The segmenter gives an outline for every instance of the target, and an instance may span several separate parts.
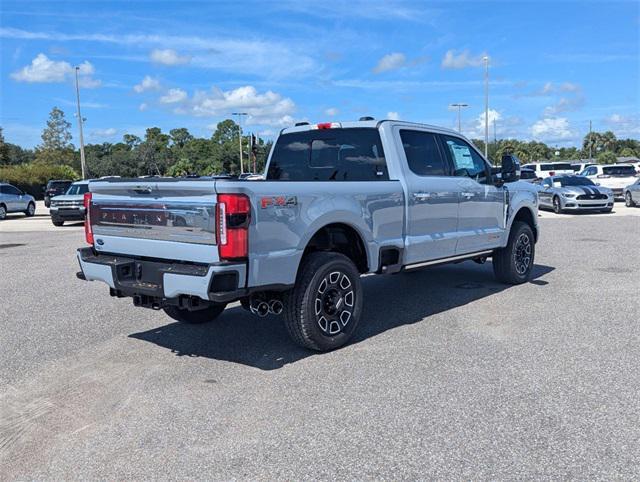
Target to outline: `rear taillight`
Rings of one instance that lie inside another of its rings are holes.
[[[555,175],[555,171],[551,171],[550,173],[549,171],[549,176],[554,176]]]
[[[85,220],[84,224],[85,232],[85,238],[87,243],[93,245],[94,241],[91,222],[90,216],[92,196],[92,192],[86,192],[83,199],[85,211]]]
[[[224,260],[234,260],[243,259],[248,256],[248,232],[251,208],[249,199],[246,195],[240,194],[218,194],[217,215],[219,259]]]

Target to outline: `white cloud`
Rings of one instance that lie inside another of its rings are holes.
[[[278,127],[291,125],[295,122],[292,115],[295,111],[295,104],[292,100],[272,91],[260,93],[252,86],[244,86],[233,90],[225,91],[215,87],[207,91],[196,91],[191,98],[186,99],[175,112],[200,117],[227,117],[232,112],[240,111],[248,114],[246,125],[260,125]]]
[[[325,115],[330,116],[328,117],[333,117],[339,114],[339,110],[337,108],[333,107],[329,108],[328,108],[324,111]]]
[[[547,117],[555,115],[560,113],[573,111],[577,110],[583,106],[585,101],[583,96],[579,95],[579,96],[567,98],[568,97],[561,97],[555,105],[547,106],[544,110],[544,115]]]
[[[632,116],[627,116],[616,113],[614,113],[604,119],[603,122],[613,130],[617,137],[623,138],[626,137],[636,137],[640,136],[640,118]]]
[[[484,138],[485,128],[485,112],[483,111],[477,115],[477,117],[465,125],[463,130],[465,135],[470,138]],[[499,111],[492,109],[488,109],[488,123],[491,134],[493,131],[494,122],[498,123],[503,117]]]
[[[218,37],[212,36],[203,37],[187,35],[126,34],[122,35],[94,33],[90,34],[71,34],[59,32],[42,32],[0,27],[0,38],[7,38],[33,41],[40,40],[52,42],[92,42],[141,47],[159,47],[193,52],[190,65],[206,69],[216,69],[227,72],[256,75],[261,77],[290,79],[295,76],[308,75],[317,73],[320,67],[305,45],[294,43],[248,39],[241,37],[222,36]],[[148,57],[133,58],[129,55],[128,60],[147,61]]]
[[[575,134],[571,129],[567,118],[559,117],[554,118],[544,118],[534,123],[531,128],[531,133],[534,139],[550,142],[568,140],[576,136]]]
[[[168,90],[166,94],[160,97],[160,102],[164,104],[169,104],[178,103],[183,101],[187,99],[187,94],[184,90],[177,88],[173,88]]]
[[[389,111],[387,114],[386,118],[390,120],[399,120],[400,118],[399,113],[394,111]]]
[[[483,59],[486,55],[485,52],[476,56],[472,56],[468,50],[464,50],[457,55],[455,50],[448,50],[443,58],[441,66],[445,69],[462,69],[468,67],[477,67],[483,65]]]
[[[148,75],[146,75],[140,83],[133,86],[134,92],[141,93],[147,91],[156,90],[160,90],[160,84],[159,80]]]
[[[379,60],[377,65],[373,69],[373,73],[380,73],[384,72],[398,69],[402,67],[406,64],[406,56],[401,53],[391,53],[384,56]]]
[[[104,129],[93,129],[90,133],[92,137],[99,138],[109,138],[113,137],[118,133],[117,129],[113,128],[108,128]]]
[[[146,103],[141,103],[139,106],[139,110],[142,111],[146,111],[148,108],[148,104]]]
[[[75,74],[75,69],[67,61],[57,61],[50,59],[43,53],[39,53],[30,64],[11,74],[11,78],[19,82],[36,83],[60,83],[72,79]],[[98,87],[101,83],[100,81],[91,77],[95,70],[92,64],[86,61],[78,66],[79,82],[82,87],[91,88]]]
[[[155,49],[151,51],[150,57],[152,61],[161,64],[171,66],[186,64],[191,61],[191,56],[185,55],[179,55],[176,50],[172,49]]]

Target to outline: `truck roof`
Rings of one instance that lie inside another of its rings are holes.
[[[451,129],[433,125],[421,123],[389,119],[374,120],[351,121],[339,122],[311,123],[284,128],[280,131],[280,135],[288,133],[306,131],[319,129],[344,128],[377,128],[383,123],[391,123],[395,125],[399,125],[409,127],[418,127],[423,129],[427,129],[443,133],[451,134],[457,136],[461,136],[461,133]]]

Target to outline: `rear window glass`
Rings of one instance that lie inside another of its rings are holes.
[[[636,172],[634,166],[628,165],[630,166],[613,166],[603,167],[603,174],[608,175],[634,176]]]
[[[49,188],[65,188],[70,186],[71,182],[63,181],[50,181],[49,184]]]
[[[313,130],[285,134],[279,137],[274,148],[267,176],[267,180],[304,181],[361,181],[388,180],[388,172],[380,138],[377,129],[369,128]]]
[[[573,169],[570,163],[555,163],[553,164],[541,164],[540,168],[543,171],[565,170],[569,170],[572,171]]]
[[[537,178],[535,171],[530,170],[526,169],[522,169],[521,172],[521,179],[533,179]]]
[[[446,175],[447,169],[444,159],[440,152],[435,135],[431,133],[407,130],[401,130],[400,134],[409,167],[413,173],[422,176],[442,176]]]
[[[88,184],[79,184],[75,185],[72,185],[68,190],[66,194],[69,195],[79,195],[88,192]]]

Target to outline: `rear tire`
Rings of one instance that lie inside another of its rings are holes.
[[[25,216],[30,217],[34,216],[35,214],[36,207],[34,203],[30,202],[28,206],[26,211],[24,212]]]
[[[2,220],[6,218],[7,211],[5,206],[0,204],[0,220]]]
[[[628,207],[634,207],[636,204],[633,200],[630,192],[627,192],[625,195],[625,205]]]
[[[163,309],[168,316],[173,319],[180,322],[190,324],[199,324],[214,321],[224,310],[227,304],[214,304],[207,308],[191,311],[173,306],[164,307]]]
[[[314,252],[304,258],[298,274],[294,288],[284,294],[284,319],[286,328],[292,340],[301,347],[318,351],[331,351],[346,344],[356,330],[361,314],[363,296],[359,271],[351,260],[342,254],[329,252]]]
[[[52,218],[52,224],[55,226],[59,227],[64,225],[64,220],[59,219],[55,218]]]
[[[534,263],[535,253],[535,239],[531,227],[527,224],[517,220],[512,226],[507,247],[495,250],[492,259],[494,274],[499,281],[509,284],[521,284],[527,282],[530,278]]]

